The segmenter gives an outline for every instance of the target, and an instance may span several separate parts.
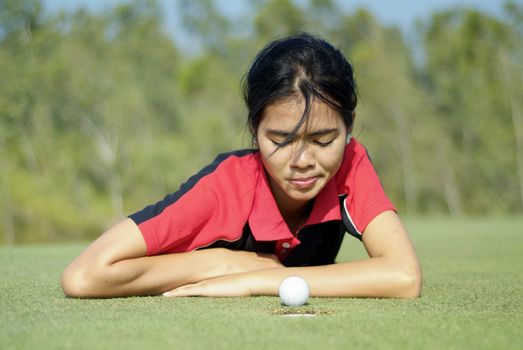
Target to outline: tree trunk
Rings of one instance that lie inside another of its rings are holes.
[[[15,232],[14,217],[12,207],[12,199],[10,191],[8,185],[6,187],[6,192],[3,197],[4,197],[3,202],[3,211],[2,209],[3,215],[2,222],[4,229],[4,244],[10,246],[14,245],[15,241]]]
[[[516,142],[515,153],[516,153],[517,167],[520,191],[520,198],[522,209],[523,207],[523,117],[518,105],[512,95],[511,97],[511,112],[515,138]]]
[[[105,180],[108,187],[112,210],[113,212],[113,221],[121,220],[121,219],[124,214],[124,204],[121,180],[117,167],[117,156],[119,144],[118,136],[111,137],[103,128],[99,126],[86,114],[84,114],[84,126],[87,134],[90,135],[96,148],[98,155],[98,159],[97,160],[104,170]]]
[[[113,167],[109,170],[112,173],[108,175],[110,178],[110,184],[111,200],[113,212],[114,220],[121,220],[124,214],[124,208],[122,188],[121,184],[121,180],[117,173],[117,170]]]
[[[462,204],[460,191],[455,179],[453,169],[450,162],[446,161],[448,162],[443,162],[441,167],[443,180],[444,181],[445,197],[446,202],[450,215],[454,217],[458,216],[462,214]]]
[[[523,116],[517,99],[514,95],[514,92],[509,60],[507,52],[502,52],[500,55],[501,66],[507,90],[507,94],[509,101],[515,141],[515,152],[519,185],[520,203],[523,209]]]
[[[9,172],[10,167],[7,159],[0,152],[0,165],[2,163],[0,175],[0,188],[5,190],[0,192],[0,197],[2,205],[1,208],[2,214],[1,219],[4,232],[4,244],[10,246],[15,243],[15,230],[13,208],[12,201],[12,197],[10,189],[9,180],[10,179]],[[0,147],[2,150],[6,150],[7,146],[4,141],[4,139],[0,137]]]
[[[398,138],[397,140],[400,152],[400,157],[403,176],[403,186],[406,209],[408,213],[413,213],[415,210],[417,194],[416,181],[416,176],[414,167],[413,154],[406,120],[404,114],[395,108],[392,112],[398,129]]]

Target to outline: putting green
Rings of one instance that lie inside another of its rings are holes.
[[[405,220],[419,253],[424,273],[423,297],[413,300],[311,298],[307,305],[297,308],[282,307],[277,297],[231,298],[191,298],[169,299],[161,297],[146,297],[88,300],[67,299],[61,293],[59,277],[66,264],[84,248],[85,244],[0,247],[0,349],[109,349],[113,348],[134,349],[152,348],[191,349],[371,349],[520,349],[523,342],[523,310],[521,298],[523,292],[523,218],[499,218],[450,220],[446,218],[416,219]],[[361,243],[347,235],[339,261],[355,259],[365,256]]]

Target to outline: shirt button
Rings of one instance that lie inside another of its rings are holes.
[[[282,247],[286,249],[290,248],[291,245],[289,244],[291,243],[285,242],[282,244]]]

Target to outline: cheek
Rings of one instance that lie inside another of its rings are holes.
[[[336,173],[339,169],[343,160],[345,147],[345,143],[340,144],[336,144],[329,152],[325,152],[321,157],[322,161],[321,161],[323,166],[325,170],[327,170],[332,173]]]
[[[263,164],[267,171],[271,172],[274,169],[278,169],[280,162],[280,151],[274,152],[274,147],[263,140],[259,143],[258,147],[260,154],[261,159]]]
[[[285,168],[287,164],[286,158],[282,157],[282,152],[279,151],[273,154],[270,153],[266,154],[262,154],[262,161],[264,166],[268,172],[272,175],[276,175],[282,172]]]

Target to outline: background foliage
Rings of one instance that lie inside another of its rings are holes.
[[[389,196],[403,213],[416,214],[482,215],[501,213],[521,213],[523,208],[523,7],[509,1],[502,19],[467,8],[434,13],[430,19],[419,24],[415,48],[407,44],[399,28],[384,25],[364,9],[345,14],[330,0],[311,0],[298,4],[290,0],[254,0],[249,17],[239,24],[219,12],[212,0],[178,1],[177,9],[190,39],[201,49],[188,53],[162,29],[163,11],[155,1],[130,1],[98,15],[81,9],[72,13],[46,15],[39,0],[0,0],[0,243],[15,243],[91,239],[101,233],[108,225],[177,189],[180,183],[220,152],[251,145],[244,126],[246,113],[241,97],[240,82],[255,54],[269,39],[305,30],[323,36],[341,49],[354,64],[360,97],[354,134],[367,146]]]

